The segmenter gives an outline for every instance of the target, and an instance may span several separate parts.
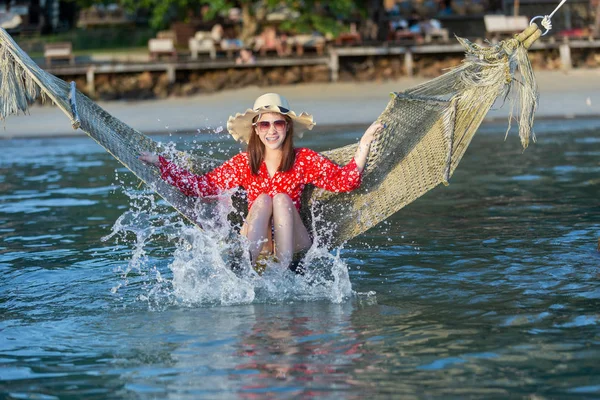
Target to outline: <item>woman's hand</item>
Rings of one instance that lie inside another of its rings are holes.
[[[152,165],[158,167],[160,164],[158,155],[154,154],[155,153],[145,152],[145,151],[140,153],[139,160],[150,165]]]
[[[360,172],[362,172],[366,164],[372,142],[375,140],[377,135],[385,128],[384,124],[376,121],[371,124],[367,129],[361,138],[354,158]]]
[[[369,147],[378,134],[385,128],[384,124],[383,124],[375,120],[367,129],[361,138],[360,143],[359,141],[359,146],[365,148]]]

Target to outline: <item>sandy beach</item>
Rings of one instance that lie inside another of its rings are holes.
[[[169,132],[192,133],[200,129],[225,127],[229,114],[242,111],[251,106],[255,98],[264,92],[279,92],[287,97],[296,112],[306,111],[313,114],[319,127],[335,125],[367,124],[376,119],[386,106],[389,92],[404,90],[427,80],[422,78],[406,78],[396,81],[357,83],[302,84],[290,86],[250,87],[210,94],[159,100],[99,102],[100,106],[132,127],[148,134]],[[600,70],[580,70],[565,71],[535,71],[540,91],[540,101],[536,118],[559,118],[600,117]],[[68,118],[55,106],[32,106],[29,115],[9,116],[0,132],[0,139],[35,137],[50,137],[70,135],[84,135],[83,131],[72,131]],[[508,117],[509,104],[499,105],[488,113],[486,119],[490,121]]]

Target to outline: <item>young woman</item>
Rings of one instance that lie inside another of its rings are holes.
[[[362,137],[354,157],[346,166],[338,166],[320,154],[307,148],[294,148],[293,136],[302,137],[304,131],[312,129],[315,124],[311,115],[305,113],[295,114],[284,97],[274,93],[267,93],[256,99],[253,108],[229,118],[227,126],[229,132],[236,139],[247,143],[247,151],[237,155],[207,174],[194,175],[162,157],[151,153],[144,153],[139,157],[142,161],[160,168],[163,179],[178,188],[187,196],[206,196],[215,195],[225,190],[241,186],[247,193],[249,211],[240,233],[248,238],[250,245],[250,256],[254,267],[261,252],[273,253],[283,266],[288,266],[292,260],[294,253],[307,249],[311,246],[311,238],[299,215],[301,193],[307,183],[330,191],[347,192],[359,187],[362,173],[368,157],[372,141],[383,128],[381,123],[375,122],[368,128]]]

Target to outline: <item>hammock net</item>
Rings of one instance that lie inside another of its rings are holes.
[[[537,102],[537,88],[526,50],[542,35],[537,26],[532,25],[521,34],[492,46],[480,46],[462,38],[456,38],[464,46],[466,55],[462,64],[437,78],[400,93],[392,93],[388,105],[378,118],[386,127],[375,140],[359,189],[350,193],[334,193],[308,186],[304,192],[301,213],[306,224],[312,227],[324,245],[336,246],[366,231],[441,183],[447,184],[486,114],[498,98],[506,98],[513,88],[512,107],[518,106],[519,135],[524,149],[528,145],[532,132],[533,120]],[[13,40],[4,30],[0,28],[0,119],[27,111],[30,105],[39,98],[52,100],[70,119],[74,129],[80,128],[193,223],[198,224],[200,213],[205,214],[210,209],[196,199],[187,197],[161,179],[158,170],[137,160],[141,151],[158,152],[164,151],[155,141],[112,116],[71,85],[40,68]],[[174,155],[176,162],[195,173],[202,174],[223,162],[193,154],[178,153]],[[354,155],[357,144],[322,152],[326,157],[339,164],[347,164]],[[238,217],[247,210],[237,201]]]

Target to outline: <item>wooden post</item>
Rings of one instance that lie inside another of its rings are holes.
[[[176,72],[175,67],[173,64],[169,64],[168,63],[166,71],[169,84],[175,83],[176,77]]]
[[[339,78],[339,56],[337,52],[337,51],[333,50],[330,50],[330,58],[329,62],[330,74],[331,82],[337,82]]]
[[[88,94],[91,96],[95,95],[95,66],[91,66],[87,69],[86,74],[86,81]]]
[[[564,43],[559,46],[559,51],[562,69],[566,71],[572,69],[572,63],[570,46],[568,43]]]
[[[408,47],[404,57],[404,63],[405,69],[407,76],[413,76],[414,72],[414,63],[412,51],[411,52],[409,48]]]

